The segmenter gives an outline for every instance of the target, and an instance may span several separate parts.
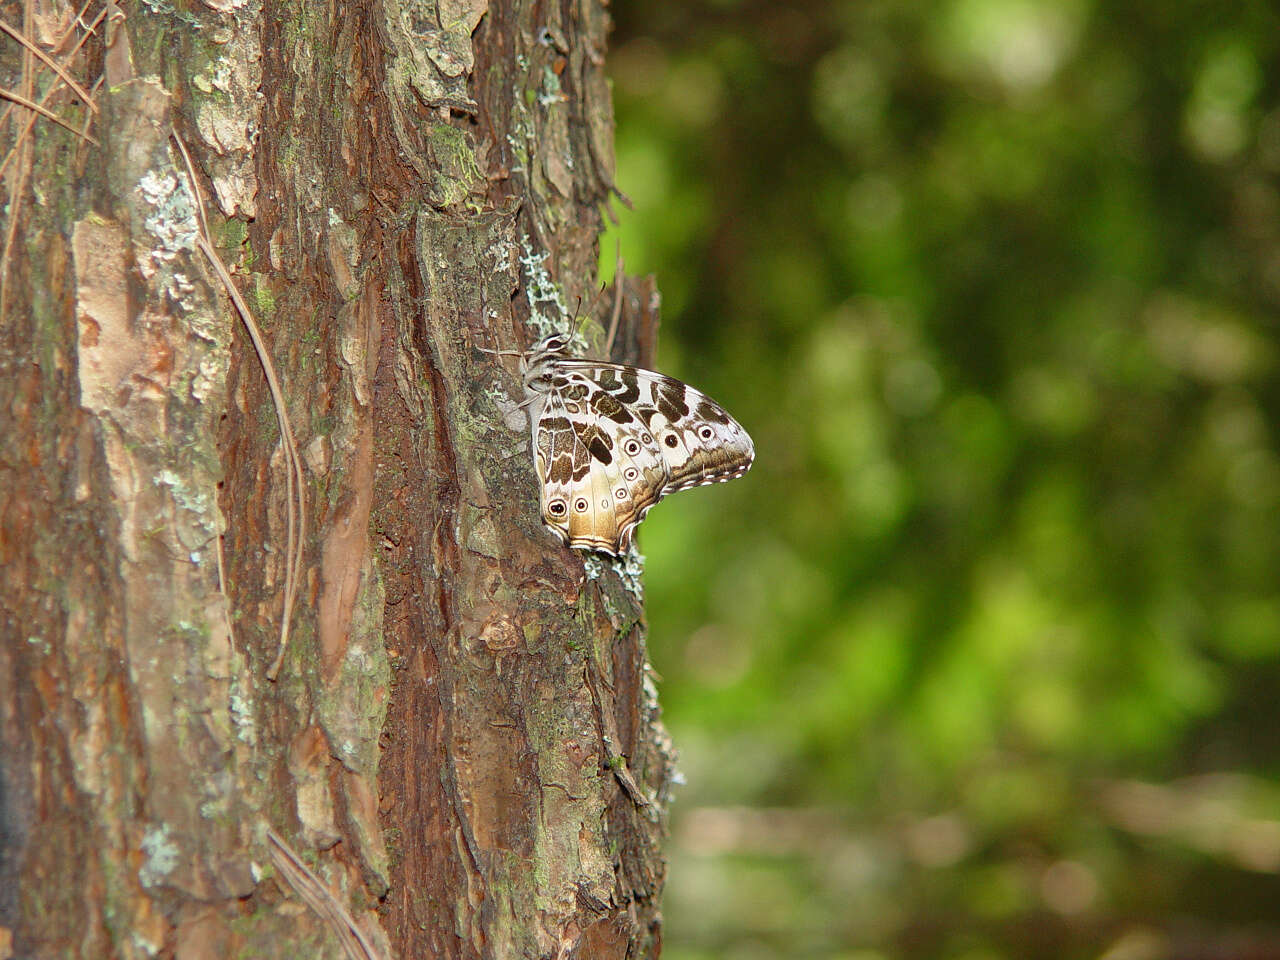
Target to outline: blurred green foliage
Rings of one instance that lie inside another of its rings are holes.
[[[658,366],[717,397],[754,435],[759,459],[747,479],[665,501],[643,526],[653,658],[688,782],[674,805],[666,958],[723,958],[1219,958],[1280,956],[1280,723],[1280,381],[1280,12],[1272,3],[1046,0],[810,3],[650,1],[614,4],[618,182],[635,203],[617,231],[629,271],[658,273],[666,317]],[[611,273],[614,242],[605,238],[601,266]]]

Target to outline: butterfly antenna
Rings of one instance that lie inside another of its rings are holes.
[[[509,356],[522,357],[526,355],[527,351],[523,350],[506,350],[489,348],[478,345],[473,337],[471,344],[472,348],[479,352],[499,357]],[[490,336],[494,335],[495,331],[488,331]]]
[[[624,275],[624,267],[619,238],[616,249],[616,262],[614,279],[615,291],[615,300],[606,342],[604,354],[606,359],[611,359],[621,313]]]

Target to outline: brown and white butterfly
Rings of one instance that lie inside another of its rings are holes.
[[[741,477],[753,463],[754,447],[746,431],[717,403],[677,379],[633,366],[574,358],[570,355],[571,335],[560,333],[541,339],[520,361],[526,400],[521,404],[529,408],[534,458],[540,482],[542,522],[569,547],[620,556],[629,548],[634,530],[653,505],[671,492]]]

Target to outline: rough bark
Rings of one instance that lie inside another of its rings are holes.
[[[476,348],[518,348],[559,318],[563,305],[592,302],[601,213],[612,193],[612,114],[603,68],[607,15],[599,1],[390,0],[344,7],[229,0],[196,6],[153,0],[114,7],[78,53],[70,6],[29,6],[20,27],[88,88],[102,75],[95,118],[63,87],[46,105],[99,140],[93,145],[41,118],[24,139],[21,110],[0,128],[8,199],[0,355],[0,957],[346,957],[338,930],[300,896],[298,873],[281,864],[277,836],[350,914],[374,954],[403,957],[655,957],[660,949],[661,831],[672,761],[646,665],[637,571],[565,551],[542,527],[515,369]],[[277,681],[267,680],[286,610],[287,456],[263,369],[219,280],[197,246],[196,200],[171,133],[189,145],[215,242],[263,330],[302,456],[307,528],[292,636]],[[657,323],[652,283],[623,280],[621,357],[646,360]],[[0,55],[0,82],[10,90],[47,91],[54,76],[15,44]],[[613,310],[612,289],[594,313]]]

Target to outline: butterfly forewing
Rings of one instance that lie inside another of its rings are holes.
[[[695,486],[732,479],[744,474],[753,462],[754,450],[750,436],[721,406],[700,392],[677,379],[644,369],[615,364],[596,364],[589,361],[566,361],[566,369],[585,372],[603,393],[613,398],[645,425],[667,466],[669,474],[665,494]]]
[[[567,358],[558,342],[548,349],[549,338],[532,351],[525,363],[525,389],[531,401],[532,440],[541,486],[541,510],[544,523],[570,547],[619,554],[629,546],[634,529],[654,503],[670,492],[741,476],[750,466],[755,452],[747,432],[715,402],[678,380],[635,367]]]

